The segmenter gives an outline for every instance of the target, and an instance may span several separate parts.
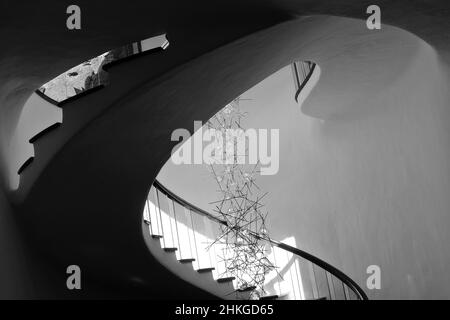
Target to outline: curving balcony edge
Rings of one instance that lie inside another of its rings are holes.
[[[288,252],[294,255],[302,258],[321,268],[335,277],[351,290],[356,296],[358,300],[368,300],[368,297],[362,288],[357,283],[344,273],[335,267],[315,256],[302,250],[281,242],[275,240],[265,235],[261,235],[248,230],[250,235],[260,240],[266,241],[271,245]],[[153,187],[164,195],[169,199],[175,202],[194,213],[205,217],[219,224],[228,225],[226,221],[221,220],[203,209],[201,209],[175,194],[155,179],[153,183]],[[348,294],[344,293],[345,300],[349,299]]]

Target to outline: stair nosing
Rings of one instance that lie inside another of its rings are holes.
[[[202,268],[195,270],[199,273],[207,273],[207,272],[215,270],[215,268],[214,267],[210,267],[208,268]]]
[[[193,262],[197,259],[191,258],[187,258],[189,259],[183,259],[177,260],[181,263],[186,263]]]
[[[256,289],[256,286],[251,286],[249,287],[248,287],[244,289],[237,289],[238,292],[243,292],[252,291]]]
[[[227,277],[223,278],[218,278],[216,281],[220,283],[224,283],[232,281],[236,279],[235,277]]]
[[[51,104],[55,105],[55,106],[59,107],[58,104],[59,102],[55,100],[48,96],[44,93],[38,89],[34,91],[37,95]]]
[[[108,86],[104,83],[102,83],[94,87],[86,89],[79,93],[69,97],[59,102],[58,102],[57,106],[61,108],[63,108],[68,104],[83,98],[86,96],[90,95]]]
[[[44,136],[48,133],[60,127],[62,123],[61,122],[57,122],[53,124],[42,130],[29,139],[29,143],[34,143],[38,140]]]
[[[28,158],[20,167],[16,173],[20,175],[27,167],[29,167],[34,160],[34,156],[32,156]]]

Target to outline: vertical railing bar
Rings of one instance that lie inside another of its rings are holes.
[[[209,227],[211,223],[210,219],[209,219],[206,217],[203,218],[203,222],[205,229],[205,238],[206,242],[205,245],[205,249],[209,258],[209,263],[210,267],[212,267],[214,266],[213,261],[211,257],[211,250],[210,252],[211,247],[209,247],[209,241],[208,236],[210,232],[211,231]]]
[[[189,209],[191,220],[192,229],[193,233],[195,249],[197,257],[196,255],[196,257],[197,267],[200,268],[200,257],[198,251],[197,245],[197,241],[195,233],[195,229],[193,220],[192,215],[192,211]]]
[[[299,290],[300,299],[298,300],[305,300],[305,298],[301,289],[303,288],[302,278],[300,268],[299,263],[297,263],[298,259],[299,258],[294,256],[294,269],[297,277],[298,285],[298,292]],[[297,267],[298,265],[298,269]]]
[[[300,61],[298,64],[298,76],[299,82],[298,82],[301,86],[303,79],[302,81],[303,75],[303,69],[302,64]]]
[[[169,212],[167,212],[168,219],[168,223],[170,228],[171,237],[172,241],[171,242],[173,248],[175,245],[174,233],[172,225],[171,213],[173,213],[170,211],[173,211],[173,205],[172,208],[170,204],[172,200],[166,194],[166,196]]]
[[[291,269],[293,268],[290,268],[286,271],[290,273],[289,274],[291,285],[292,294],[294,298],[295,301],[296,299],[295,286]],[[287,263],[289,263],[289,254],[286,250]]]
[[[341,280],[341,283],[343,287],[344,294],[345,300],[349,300],[349,295],[348,288]]]
[[[149,212],[148,199],[145,200],[144,211],[144,221],[150,222],[150,216]],[[148,212],[147,216],[145,213],[146,211],[145,211],[147,208],[147,214]]]
[[[215,241],[216,239],[220,234],[220,232],[218,228],[213,228],[213,234],[214,238],[213,240],[214,242],[213,247],[216,265],[216,269],[218,277],[221,277],[221,271],[223,275],[223,277],[227,277],[226,271],[224,272],[223,273],[221,269],[221,267],[222,267],[220,259],[220,252],[221,248],[220,241]]]
[[[163,236],[163,232],[161,224],[162,223],[161,218],[161,216],[159,206],[158,192],[156,188],[153,189],[155,201],[154,205],[155,207],[156,221],[156,225],[157,231],[159,235]],[[159,212],[159,215],[158,213]]]
[[[276,274],[276,279],[278,279],[277,283],[278,289],[279,294],[283,293],[281,292],[280,279],[284,279],[277,273]],[[278,266],[276,260],[276,255],[274,247],[272,243],[270,243],[271,248],[272,248],[274,263],[277,268]],[[275,289],[275,286],[274,287]]]
[[[298,91],[300,87],[300,82],[298,72],[298,68],[296,62],[294,62],[293,67],[294,70],[293,71],[295,78],[295,83],[296,91]]]
[[[187,232],[189,245],[189,257],[194,258],[196,258],[195,255],[193,251],[191,238],[190,231],[188,225],[186,225]],[[188,222],[190,218],[190,210],[184,206],[181,207],[185,210],[184,211],[186,219],[186,222]]]
[[[217,276],[217,278],[220,278],[218,263],[218,261],[215,248],[215,244],[213,244],[214,239],[212,239],[212,243],[209,245],[210,257],[212,259],[211,266],[215,268],[215,272]]]
[[[149,227],[150,235],[153,236],[153,222],[151,217],[150,204],[149,205],[150,201],[147,197],[146,204],[147,208],[148,216]]]
[[[180,241],[178,226],[177,217],[176,215],[175,202],[171,199],[173,207],[174,218],[176,231],[178,246],[179,256],[181,260],[182,256],[182,252],[181,251],[182,249]]]
[[[164,230],[162,220],[161,208],[160,203],[159,191],[157,190],[156,189],[157,206],[157,212],[159,212],[160,225],[161,229],[162,241],[165,248],[166,246],[166,240],[164,234]]]
[[[327,280],[329,293],[332,300],[336,300],[336,296],[335,294],[333,281],[332,276],[329,272],[325,271],[326,273]]]
[[[330,298],[331,301],[332,299],[330,288],[330,285],[328,277],[328,275],[327,271],[324,270],[325,274],[326,284],[327,289],[329,298]],[[323,270],[322,267],[321,269]]]
[[[157,223],[152,215],[151,204],[154,205],[152,201],[151,202],[151,197],[152,189],[154,189],[154,187],[152,186],[147,197],[147,203],[150,220],[152,235],[154,234],[154,230],[153,229],[155,228],[156,224]]]
[[[313,263],[310,261],[308,261],[308,265],[310,266],[310,275],[312,283],[313,293],[314,300],[319,298],[319,292],[317,283],[316,278],[316,276]]]

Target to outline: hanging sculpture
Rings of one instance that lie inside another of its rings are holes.
[[[262,201],[267,193],[262,193],[255,180],[259,170],[259,161],[253,164],[245,160],[248,156],[247,144],[244,150],[237,145],[246,141],[245,132],[241,125],[241,121],[247,114],[240,112],[239,103],[242,99],[238,98],[229,104],[212,118],[208,121],[207,125],[217,136],[215,141],[221,141],[213,151],[215,158],[222,160],[209,165],[210,170],[219,188],[220,200],[215,202],[215,211],[219,218],[227,223],[220,226],[220,233],[213,243],[220,245],[221,249],[218,257],[224,262],[227,275],[235,277],[239,289],[253,290],[253,294],[256,298],[264,293],[264,283],[267,274],[277,268],[268,258],[268,234],[266,226],[267,211]]]

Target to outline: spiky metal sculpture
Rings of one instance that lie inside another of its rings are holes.
[[[213,243],[221,245],[220,258],[224,261],[228,276],[233,276],[237,279],[238,289],[245,289],[253,288],[253,295],[258,296],[264,292],[264,283],[267,274],[276,268],[267,257],[268,241],[269,237],[265,223],[267,214],[261,201],[267,193],[261,195],[261,191],[255,181],[259,170],[259,164],[246,164],[245,158],[248,157],[248,147],[246,143],[244,154],[239,154],[238,142],[245,143],[245,131],[241,125],[241,119],[247,115],[239,110],[239,98],[228,105],[218,113],[207,123],[208,129],[214,129],[217,140],[224,142],[217,145],[214,151],[216,157],[220,157],[222,161],[218,163],[209,164],[210,170],[218,186],[221,199],[215,202],[216,207],[215,211],[220,219],[227,223],[220,226],[220,233]]]

